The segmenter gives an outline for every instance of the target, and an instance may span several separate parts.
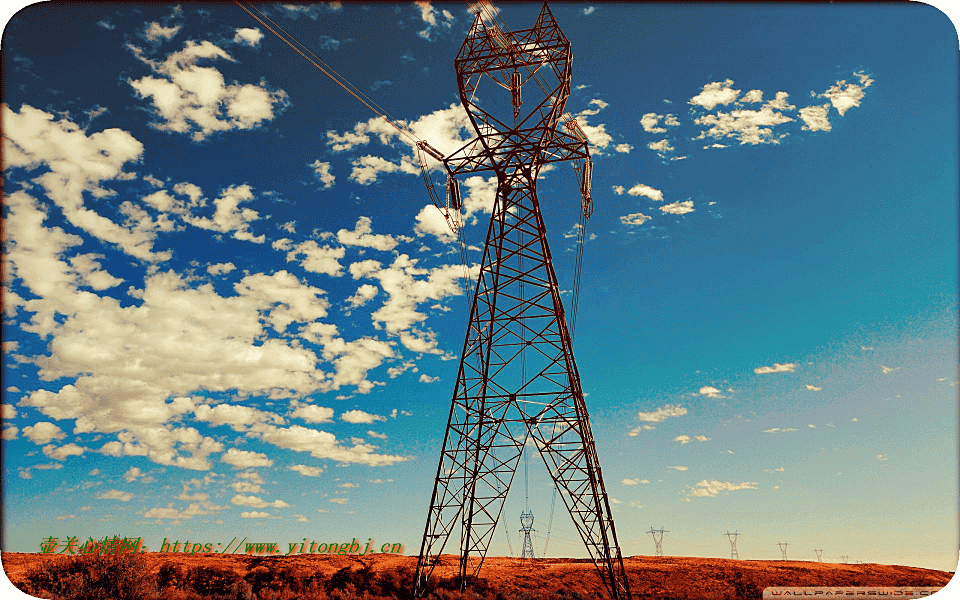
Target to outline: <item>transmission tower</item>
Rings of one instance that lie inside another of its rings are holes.
[[[849,555],[841,555],[841,562],[845,564],[847,564],[849,560]]]
[[[782,560],[787,560],[787,549],[788,543],[786,542],[778,542],[778,547],[779,545],[782,555]]]
[[[822,562],[822,557],[823,549],[816,549],[814,550],[817,556],[818,562]]]
[[[738,534],[737,532],[731,533],[729,531],[725,533],[730,542],[731,546],[731,559],[739,560],[739,556],[736,545],[737,541]]]
[[[533,512],[525,511],[521,513],[520,521],[521,523],[521,528],[520,532],[524,534],[521,559],[525,561],[528,559],[535,559],[530,533],[535,530],[532,529],[534,519]]]
[[[570,89],[572,57],[570,46],[545,3],[533,28],[511,32],[478,12],[455,61],[460,98],[479,136],[445,158],[426,144],[418,146],[446,166],[452,207],[458,208],[457,175],[493,170],[498,180],[496,198],[486,240],[415,577],[415,596],[420,598],[454,529],[460,527],[459,575],[461,591],[480,571],[527,438],[532,437],[611,598],[630,598],[627,579],[592,434],[536,189],[536,181],[544,164],[572,160],[581,177],[584,215],[589,216],[591,165],[586,137],[573,118],[560,123]],[[480,102],[481,82],[496,93]]]
[[[651,534],[654,540],[655,544],[655,556],[659,557],[663,557],[662,547],[662,543],[663,535],[667,530],[662,529],[654,530],[651,526],[651,530],[647,532]]]

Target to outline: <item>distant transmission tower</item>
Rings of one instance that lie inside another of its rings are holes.
[[[524,561],[535,558],[530,533],[535,530],[532,529],[534,518],[532,512],[526,511],[521,513],[520,521],[522,527],[520,531],[524,534],[522,553],[521,557]]]
[[[845,564],[848,563],[849,559],[849,555],[841,555],[841,562]]]
[[[822,557],[823,549],[816,549],[814,550],[817,556],[818,560],[818,562],[822,562]]]
[[[610,597],[616,600],[630,599],[629,586],[572,348],[571,317],[566,317],[536,188],[538,177],[547,164],[571,160],[580,178],[583,220],[592,210],[590,184],[592,169],[587,138],[577,121],[563,112],[571,90],[572,48],[545,3],[533,27],[511,32],[481,3],[477,4],[477,14],[455,60],[459,97],[478,136],[446,157],[422,142],[417,148],[442,161],[447,171],[451,208],[460,210],[456,176],[492,171],[496,175],[497,189],[428,512],[414,582],[414,596],[420,599],[452,535],[451,551],[459,553],[459,590],[480,573],[526,440],[531,436]]]
[[[782,560],[787,560],[787,549],[788,543],[786,542],[778,542],[778,547],[779,545],[782,555]]]
[[[655,544],[655,556],[659,557],[663,556],[662,547],[662,542],[663,534],[667,531],[661,528],[660,530],[654,530],[651,526],[651,530],[647,532],[651,534],[654,540]]]
[[[739,556],[736,545],[738,534],[737,532],[731,533],[728,531],[726,534],[730,542],[731,546],[731,559],[739,560]]]

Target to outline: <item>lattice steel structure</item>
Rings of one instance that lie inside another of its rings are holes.
[[[545,4],[533,28],[509,32],[477,15],[455,61],[460,97],[479,136],[443,160],[451,179],[468,172],[493,171],[499,183],[484,251],[415,577],[415,596],[420,597],[453,531],[460,528],[459,565],[461,588],[480,571],[528,436],[532,438],[611,597],[631,597],[587,413],[536,190],[536,181],[543,164],[573,160],[580,174],[584,213],[590,214],[590,168],[588,142],[575,120],[563,121],[563,109],[570,91],[572,60],[570,45]],[[478,99],[482,83],[500,95]]]
[[[787,548],[789,544],[786,542],[778,542],[778,546],[780,547],[782,555],[782,560],[787,560]]]
[[[655,556],[659,557],[663,556],[662,546],[663,534],[667,531],[663,529],[655,530],[651,527],[650,531],[646,532],[651,534],[654,540],[655,544]]]
[[[731,546],[731,559],[739,560],[739,555],[737,549],[736,543],[737,543],[738,532],[730,533],[729,531],[725,533],[730,542]]]
[[[533,550],[533,546],[530,534],[534,531],[533,527],[534,519],[533,513],[528,510],[521,513],[520,522],[521,520],[521,527],[520,532],[524,534],[521,556],[521,560],[533,559],[535,558]]]

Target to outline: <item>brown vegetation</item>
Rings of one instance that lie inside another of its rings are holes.
[[[97,556],[62,557],[39,554],[2,553],[3,566],[9,578],[24,591],[36,597],[71,600],[289,600],[302,598],[340,600],[399,600],[409,598],[416,557],[381,554],[362,557],[306,554],[287,556],[152,553]],[[764,561],[679,557],[635,557],[624,559],[634,599],[760,598],[765,586],[946,586],[952,573],[909,567],[872,564],[838,564],[796,561]],[[438,600],[583,600],[607,597],[591,561],[575,559],[541,559],[524,565],[519,559],[495,557],[486,559],[480,577],[462,594],[455,582],[458,557],[445,556],[433,575],[428,597]]]

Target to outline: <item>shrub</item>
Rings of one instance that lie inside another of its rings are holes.
[[[131,552],[117,555],[106,555],[92,554],[76,556],[65,556],[44,562],[25,576],[29,593],[63,600],[102,600],[107,597],[116,600],[156,600],[160,598],[154,578],[150,576],[148,569],[142,557]]]

